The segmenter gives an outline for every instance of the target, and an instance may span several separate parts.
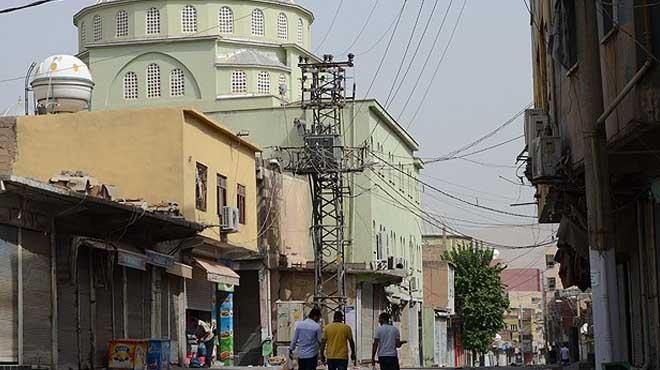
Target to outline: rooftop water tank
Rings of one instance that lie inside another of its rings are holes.
[[[88,109],[94,85],[89,69],[83,62],[74,56],[66,55],[55,55],[47,58],[39,65],[31,82],[37,107],[37,111],[41,114],[50,113],[72,113]]]

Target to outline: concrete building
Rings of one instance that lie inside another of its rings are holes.
[[[281,173],[281,156],[276,147],[300,144],[294,120],[311,121],[295,102],[302,96],[301,73],[297,66],[300,56],[318,60],[311,52],[311,25],[314,19],[311,12],[289,0],[223,0],[178,2],[135,0],[107,0],[83,9],[73,17],[79,31],[79,57],[87,63],[96,84],[91,108],[96,111],[116,108],[173,105],[191,106],[235,131],[249,133],[249,140],[264,148],[259,176],[258,225],[265,227],[255,240],[260,250],[266,254],[271,283],[268,304],[275,308],[277,301],[300,301],[310,305],[313,286],[309,269],[313,253],[309,228],[311,215],[306,180]],[[347,253],[347,260],[355,277],[349,290],[349,304],[355,313],[361,360],[369,360],[373,332],[379,310],[390,309],[409,344],[402,349],[401,356],[405,365],[416,365],[422,362],[421,318],[423,293],[420,222],[404,208],[420,206],[419,187],[415,184],[423,163],[414,157],[419,145],[376,100],[348,102],[345,109],[344,144],[350,146],[368,145],[370,168],[363,174],[350,176],[355,195],[346,201],[347,236],[353,242]],[[287,337],[279,335],[278,311],[274,308],[269,326],[263,326],[262,339]]]
[[[455,316],[454,293],[454,266],[441,258],[451,237],[439,235],[423,235],[423,252],[424,294],[424,311],[425,329],[432,328],[432,330],[426,330],[424,334],[424,366],[451,367],[455,366],[454,342],[452,333],[451,320]]]
[[[66,184],[86,181],[85,172],[116,186],[112,197],[134,205],[157,204],[166,209],[175,209],[182,218],[204,225],[200,239],[172,246],[167,250],[178,257],[177,251],[185,251],[190,273],[184,285],[186,294],[181,319],[194,316],[219,324],[231,317],[234,321],[226,331],[234,344],[225,350],[225,359],[231,360],[234,350],[246,357],[253,353],[252,337],[261,335],[261,327],[268,327],[270,316],[265,304],[268,288],[266,270],[257,247],[257,196],[255,156],[260,149],[195,110],[180,108],[155,108],[149,109],[75,113],[52,115],[9,117],[2,120],[3,153],[1,169],[3,173]],[[230,316],[220,314],[222,304],[233,303],[236,308]],[[224,211],[225,207],[235,208],[238,212],[228,215]],[[62,171],[71,169],[75,172],[58,176]],[[177,359],[183,361],[185,351]],[[136,213],[133,218],[139,219],[141,215]]]
[[[0,297],[0,360],[6,367],[66,369],[104,368],[108,365],[108,349],[113,339],[169,338],[171,347],[163,353],[176,363],[186,351],[185,333],[186,285],[193,268],[183,263],[184,257],[179,253],[168,254],[174,245],[195,241],[203,226],[166,214],[97,197],[90,192],[73,191],[64,187],[2,173],[0,177],[0,264]]]
[[[558,239],[560,274],[564,288],[591,289],[593,300],[593,334],[595,342],[595,368],[600,369],[604,363],[625,361],[636,367],[658,368],[660,364],[658,285],[659,268],[658,257],[658,164],[660,109],[660,71],[657,66],[660,43],[660,10],[647,2],[621,1],[612,2],[576,1],[531,1],[531,28],[535,110],[528,112],[527,134],[527,176],[537,189],[539,223],[559,223]]]

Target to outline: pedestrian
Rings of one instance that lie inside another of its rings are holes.
[[[289,357],[293,359],[293,354],[297,347],[299,347],[299,353],[298,360],[299,370],[315,370],[318,364],[319,347],[322,340],[323,333],[319,323],[321,316],[321,312],[319,308],[313,308],[310,312],[307,319],[297,324],[295,330],[294,335],[289,348]]]
[[[205,356],[204,367],[210,368],[212,360],[214,343],[214,338],[215,336],[212,328],[210,324],[203,320],[194,317],[196,324],[195,335],[198,340],[199,345],[204,347],[205,352]]]
[[[563,366],[568,366],[570,363],[570,352],[565,342],[560,349],[560,355],[561,361]]]
[[[356,366],[356,358],[355,344],[350,326],[344,324],[344,314],[340,311],[335,311],[333,319],[333,323],[326,325],[323,331],[323,340],[321,346],[321,359],[324,363],[327,358],[328,370],[348,370],[349,348],[350,345],[350,358]]]
[[[376,355],[378,355],[378,362],[381,370],[400,370],[397,349],[407,342],[400,339],[400,331],[390,323],[390,315],[384,312],[379,315],[379,322],[380,326],[375,330],[374,340],[372,350],[372,364],[376,364]]]

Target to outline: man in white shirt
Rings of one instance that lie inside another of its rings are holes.
[[[564,343],[560,349],[560,355],[561,361],[563,366],[568,366],[570,363],[570,352],[566,345]]]
[[[319,348],[322,340],[323,334],[322,330],[319,324],[322,315],[320,309],[314,307],[310,312],[308,318],[296,325],[294,335],[289,348],[289,355],[292,359],[296,347],[300,347],[298,359],[299,370],[315,370],[318,364],[318,360]]]
[[[397,349],[407,342],[405,341],[401,341],[399,330],[390,323],[390,315],[384,312],[379,315],[379,320],[380,326],[375,330],[374,341],[372,349],[372,364],[376,364],[376,355],[378,355],[378,362],[381,370],[399,370],[398,352]]]

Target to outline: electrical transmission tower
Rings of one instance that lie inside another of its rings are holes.
[[[347,101],[354,100],[354,96],[346,97],[346,68],[353,67],[353,55],[349,54],[348,61],[335,62],[332,55],[325,55],[320,63],[310,63],[308,58],[301,58],[299,65],[302,71],[302,110],[311,113],[312,121],[308,124],[297,119],[296,124],[302,137],[303,146],[279,148],[283,157],[285,170],[309,177],[312,199],[312,222],[315,274],[314,302],[316,306],[329,310],[343,310],[346,304],[345,251],[351,242],[345,238],[344,197],[351,194],[351,188],[346,185],[345,176],[349,173],[363,171],[366,147],[345,147],[342,139],[343,111]]]

